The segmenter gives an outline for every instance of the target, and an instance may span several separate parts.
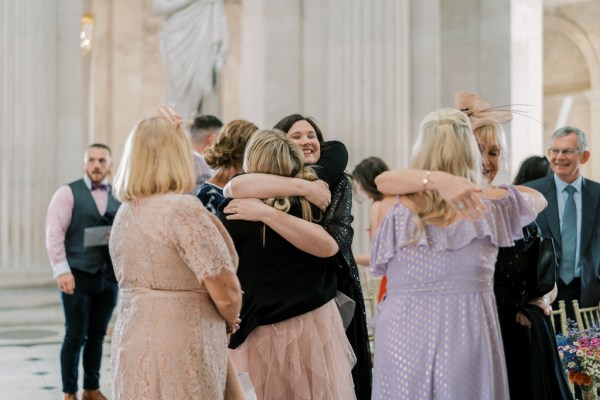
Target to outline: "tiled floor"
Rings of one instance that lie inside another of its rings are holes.
[[[35,340],[14,340],[14,344],[7,344],[8,340],[0,340],[0,399],[29,400],[58,400],[62,398],[60,367],[59,357],[60,353],[60,340],[63,334],[62,327],[58,326],[52,327],[45,326],[20,328],[22,333],[28,331],[34,332],[38,329],[48,332],[53,330],[58,334],[50,338],[37,340],[41,343],[34,344]],[[110,399],[110,343],[106,342],[104,348],[101,376],[101,391]],[[0,330],[0,334],[16,330],[17,328],[4,329]],[[83,374],[80,369],[80,387]]]

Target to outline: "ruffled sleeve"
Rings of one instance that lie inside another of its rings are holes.
[[[400,203],[396,203],[388,212],[382,221],[372,240],[371,247],[371,258],[370,263],[372,275],[380,276],[386,273],[388,263],[394,256],[396,250],[402,243],[406,242],[406,238],[412,237],[408,231],[412,214],[407,208]]]
[[[171,227],[171,237],[173,237],[174,244],[179,254],[185,262],[192,270],[200,281],[206,276],[215,276],[225,270],[235,273],[238,265],[238,257],[231,239],[223,225],[214,215],[207,211],[195,197],[186,195],[172,214]]]
[[[476,239],[489,238],[492,244],[498,247],[509,247],[514,245],[514,241],[523,238],[522,228],[535,220],[536,214],[530,195],[519,192],[514,186],[506,185],[507,193],[504,197],[494,200],[484,200],[488,207],[488,211],[483,219],[473,221],[465,220],[460,220],[446,227],[427,225],[420,234],[415,214],[401,203],[394,205],[387,214],[374,236],[371,246],[371,270],[374,275],[382,275],[386,273],[388,263],[394,257],[397,250],[408,245],[413,245],[434,251],[457,250],[467,245]]]
[[[497,200],[486,200],[490,212],[487,213],[485,221],[490,225],[491,239],[494,244],[500,247],[509,247],[514,245],[514,241],[523,238],[523,233],[522,228],[535,220],[537,214],[533,206],[533,202],[529,194],[519,192],[514,185],[502,185],[501,187],[507,189],[507,195]]]

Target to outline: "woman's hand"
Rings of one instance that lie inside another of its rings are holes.
[[[542,296],[544,297],[539,297],[532,300],[527,303],[539,307],[543,311],[545,315],[549,316],[551,314],[552,308],[548,301],[547,296]],[[518,312],[516,316],[516,322],[526,327],[531,327],[531,321],[522,313]]]
[[[516,322],[523,326],[530,328],[531,326],[531,322],[523,313],[519,312],[516,315]]]
[[[434,182],[434,187],[445,201],[455,210],[457,214],[468,219],[482,219],[487,208],[482,199],[482,188],[476,185],[467,179],[449,174],[442,177],[437,177]]]
[[[329,189],[328,185],[325,181],[321,180],[314,181],[307,181],[305,194],[304,195],[307,201],[313,204],[319,208],[324,213],[331,202],[331,193]]]
[[[222,210],[227,214],[225,219],[232,220],[236,220],[257,221],[264,222],[267,218],[272,217],[276,210],[259,199],[251,198],[247,198],[243,199],[234,199]]]
[[[227,325],[226,332],[229,334],[235,334],[240,328],[241,319],[238,316],[234,322],[230,324],[229,322]]]

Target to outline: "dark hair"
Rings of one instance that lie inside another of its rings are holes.
[[[190,128],[192,132],[200,130],[219,129],[223,127],[223,123],[216,117],[212,115],[202,115],[195,118]]]
[[[383,199],[383,194],[377,190],[375,183],[375,178],[383,172],[390,169],[384,161],[377,157],[369,157],[364,159],[358,164],[355,167],[351,175],[353,180],[357,182],[363,189],[366,193],[370,195],[373,199],[378,201]]]
[[[530,156],[523,161],[515,178],[513,182],[516,185],[520,185],[526,182],[532,181],[541,178],[546,177],[550,175],[552,171],[550,164],[546,157],[540,156]]]
[[[296,122],[304,120],[310,124],[315,131],[317,138],[320,143],[324,143],[324,138],[322,133],[315,120],[311,117],[306,117],[300,114],[292,114],[282,119],[276,124],[275,124],[274,128],[282,131],[287,134],[291,128]]]
[[[110,156],[112,157],[112,153],[110,147],[104,144],[98,143],[94,143],[90,145],[89,144],[88,148],[99,148],[107,150]]]

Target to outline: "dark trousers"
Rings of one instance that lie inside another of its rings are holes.
[[[559,279],[557,283],[557,287],[558,291],[556,300],[555,300],[554,304],[557,305],[559,300],[564,300],[565,302],[567,318],[576,321],[573,307],[572,300],[577,300],[579,301],[581,289],[581,278],[576,278],[568,285],[566,285]]]
[[[98,389],[104,337],[115,306],[117,301],[118,285],[108,280],[100,273],[92,275],[76,270],[72,270],[75,280],[75,291],[73,295],[61,293],[65,322],[65,335],[61,351],[61,366],[63,393],[76,393],[78,389],[78,372],[80,356],[83,347],[83,368],[84,372],[83,389]]]

